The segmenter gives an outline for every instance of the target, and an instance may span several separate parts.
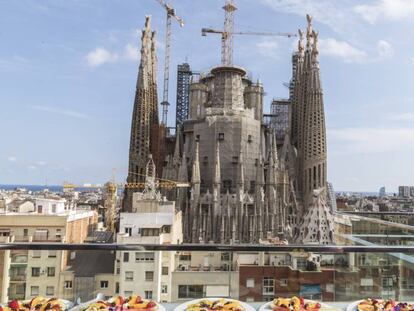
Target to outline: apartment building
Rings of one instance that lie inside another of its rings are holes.
[[[89,231],[93,229],[97,221],[97,214],[93,211],[69,211],[64,209],[64,203],[61,199],[54,200],[50,198],[46,200],[35,200],[35,211],[26,213],[3,213],[0,218],[0,235],[8,237],[10,241],[21,242],[56,242],[81,243],[87,236]],[[29,299],[34,296],[40,295],[50,297],[57,295],[59,288],[59,278],[60,272],[66,265],[70,255],[65,251],[12,250],[5,257],[4,262],[9,262],[10,268],[3,276],[1,281],[5,284],[0,294],[4,301],[11,299]],[[9,292],[4,292],[7,287]]]
[[[117,237],[118,244],[174,244],[182,242],[182,224],[181,211],[176,211],[174,202],[161,199],[159,194],[154,191],[145,193],[133,193],[133,213],[120,213],[120,232]],[[130,295],[133,293],[139,293],[148,299],[153,299],[163,302],[171,301],[172,273],[175,266],[175,252],[129,251],[124,251],[117,254],[116,266],[116,270],[119,275],[119,293],[126,296]]]

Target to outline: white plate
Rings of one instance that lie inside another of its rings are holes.
[[[357,307],[359,303],[360,303],[365,300],[365,299],[363,300],[358,300],[351,303],[347,305],[346,310],[347,311],[357,311],[358,309]],[[412,302],[407,302],[408,304],[412,304]],[[398,304],[398,301],[397,302]]]
[[[330,305],[317,301],[305,299],[304,302],[307,303],[311,302],[312,303],[319,303],[321,306],[321,308],[333,308]],[[258,311],[266,311],[271,310],[273,309],[269,306],[272,304],[272,301],[270,301],[260,307]],[[348,310],[346,311],[351,311],[349,310]]]
[[[91,304],[100,300],[106,301],[103,294],[99,293],[95,299],[91,300],[81,304],[77,305],[68,311],[79,311],[85,309]],[[165,307],[156,302],[158,307],[157,310],[158,311],[166,311]]]
[[[365,301],[363,300],[359,300],[355,301],[347,305],[346,310],[347,311],[357,311],[357,307],[360,302]]]
[[[202,298],[189,301],[185,302],[174,308],[174,311],[185,311],[188,306],[199,302],[203,300],[209,300],[213,301],[221,299],[225,299],[227,301],[236,301],[247,311],[257,311],[253,307],[244,302],[239,301],[239,300],[228,298],[222,298],[224,297],[218,298],[213,297],[209,297],[207,298]]]

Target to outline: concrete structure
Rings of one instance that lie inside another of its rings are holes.
[[[97,221],[97,216],[95,212],[91,211],[65,211],[58,213],[50,213],[53,208],[50,200],[41,200],[37,202],[42,206],[41,213],[36,212],[26,213],[8,213],[0,216],[0,231],[3,236],[9,237],[11,241],[24,242],[32,241],[39,242],[57,242],[82,243],[90,230],[92,230]],[[29,299],[33,296],[38,295],[49,297],[57,295],[60,291],[59,282],[59,272],[66,267],[69,254],[65,251],[40,251],[12,250],[4,260],[3,262],[8,262],[9,268],[3,275],[1,282],[6,285],[9,290],[7,298],[1,301],[6,301],[9,299]],[[51,209],[47,207],[43,210],[43,206],[49,206]]]
[[[380,188],[379,191],[379,197],[385,197],[386,195],[386,189],[384,186]]]
[[[171,178],[192,183],[191,193],[175,196],[177,204],[183,212],[185,241],[195,243],[258,243],[269,238],[281,237],[293,241],[301,242],[300,226],[313,225],[312,231],[324,232],[325,239],[320,242],[315,234],[313,243],[333,243],[331,208],[328,208],[324,221],[328,226],[320,227],[321,221],[303,219],[317,214],[308,209],[324,210],[325,206],[315,206],[315,202],[326,202],[326,137],[323,99],[319,73],[317,33],[312,30],[311,17],[308,16],[307,45],[305,51],[302,35],[294,59],[291,99],[283,103],[283,116],[275,122],[284,122],[279,125],[267,126],[263,118],[263,87],[259,81],[255,83],[248,78],[244,69],[234,66],[217,67],[190,85],[189,115],[177,136],[178,140],[174,154],[167,159],[165,169]],[[323,199],[313,202],[312,195],[315,189],[323,189],[320,193]],[[279,144],[276,135],[280,136],[283,127],[283,138]],[[291,118],[288,103],[292,105]]]
[[[410,196],[410,187],[408,186],[400,186],[399,185],[398,190],[399,197],[409,198]]]
[[[146,175],[146,186],[144,192],[137,192],[133,194],[132,213],[121,213],[119,233],[117,237],[117,242],[121,244],[178,244],[182,242],[182,222],[181,211],[177,211],[175,207],[175,202],[163,200],[160,194],[155,188],[155,179],[156,171],[154,163],[151,157],[147,164]],[[175,266],[175,252],[124,251],[117,253],[117,264],[116,268],[119,275],[119,293],[128,296],[134,293],[141,293],[146,299],[154,299],[158,301],[171,301],[172,272]]]

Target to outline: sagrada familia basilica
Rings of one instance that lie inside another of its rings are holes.
[[[319,63],[318,34],[312,27],[312,18],[307,15],[307,27],[304,32],[299,30],[297,50],[293,53],[289,105],[289,121],[281,143],[276,139],[275,130],[264,122],[264,87],[260,81],[252,81],[244,68],[231,65],[215,67],[190,83],[188,117],[177,131],[171,152],[161,150],[160,138],[164,130],[158,119],[156,76],[155,34],[150,30],[150,20],[148,16],[142,35],[141,57],[132,123],[128,182],[140,182],[145,178],[145,166],[151,154],[161,178],[190,184],[189,188],[175,189],[164,194],[171,200],[175,200],[177,209],[182,212],[184,240],[189,243],[216,243],[227,244],[260,243],[274,239],[286,240],[290,243],[333,244],[333,218],[327,188],[327,150],[324,105]],[[133,189],[125,189],[123,211],[129,211]]]

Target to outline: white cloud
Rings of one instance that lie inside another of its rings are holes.
[[[81,119],[87,119],[91,118],[87,115],[79,112],[58,108],[46,106],[31,106],[33,109],[46,112],[54,113],[70,117]]]
[[[334,146],[334,153],[347,154],[355,154],[378,153],[385,152],[412,151],[414,148],[414,128],[343,128],[341,129],[330,129],[327,131],[330,144]]]
[[[277,53],[279,45],[277,41],[277,39],[267,39],[260,42],[256,45],[260,54],[265,57],[270,58],[274,58],[272,59],[278,58],[278,54]]]
[[[123,55],[125,59],[130,60],[136,61],[140,59],[140,54],[137,47],[136,47],[132,44],[128,43],[125,47],[124,49],[124,53]]]
[[[377,0],[374,4],[368,5],[370,4],[358,5],[354,7],[354,11],[360,15],[363,19],[372,24],[376,24],[380,19],[385,20],[392,20],[392,21],[405,19],[409,19],[414,17],[414,1],[410,0]]]
[[[88,64],[93,67],[99,66],[106,63],[112,63],[118,60],[119,57],[117,53],[112,53],[107,50],[103,48],[96,48],[96,49],[88,53],[86,57]]]
[[[319,39],[319,45],[320,53],[323,55],[331,56],[340,58],[349,63],[354,62],[360,62],[366,60],[367,56],[366,52],[359,49],[344,41],[339,41],[333,38],[328,38],[326,39]]]
[[[39,166],[46,166],[47,163],[44,161],[38,161],[36,164]]]
[[[9,156],[8,159],[9,162],[16,162],[17,160],[18,159],[14,156]]]
[[[328,56],[340,58],[348,63],[352,63],[373,62],[380,61],[388,58],[392,56],[394,52],[392,47],[387,41],[383,40],[378,41],[375,52],[369,53],[356,47],[345,41],[337,40],[333,38],[328,38],[324,39],[319,39],[319,47],[322,58],[324,55]]]
[[[34,165],[28,165],[27,168],[29,170],[35,170],[38,168]]]
[[[378,53],[380,58],[384,59],[385,58],[391,57],[393,55],[394,51],[392,47],[388,42],[384,40],[380,40],[377,45]]]
[[[398,121],[414,121],[414,113],[402,113],[400,114],[394,115],[390,117],[391,120]]]
[[[347,0],[336,1],[328,0],[261,0],[262,3],[268,6],[277,12],[294,14],[303,16],[305,23],[305,15],[308,14],[312,15],[317,21],[327,25],[332,29],[338,32],[346,32],[354,24],[354,20],[352,18],[352,11],[348,8],[351,8],[351,1]]]

